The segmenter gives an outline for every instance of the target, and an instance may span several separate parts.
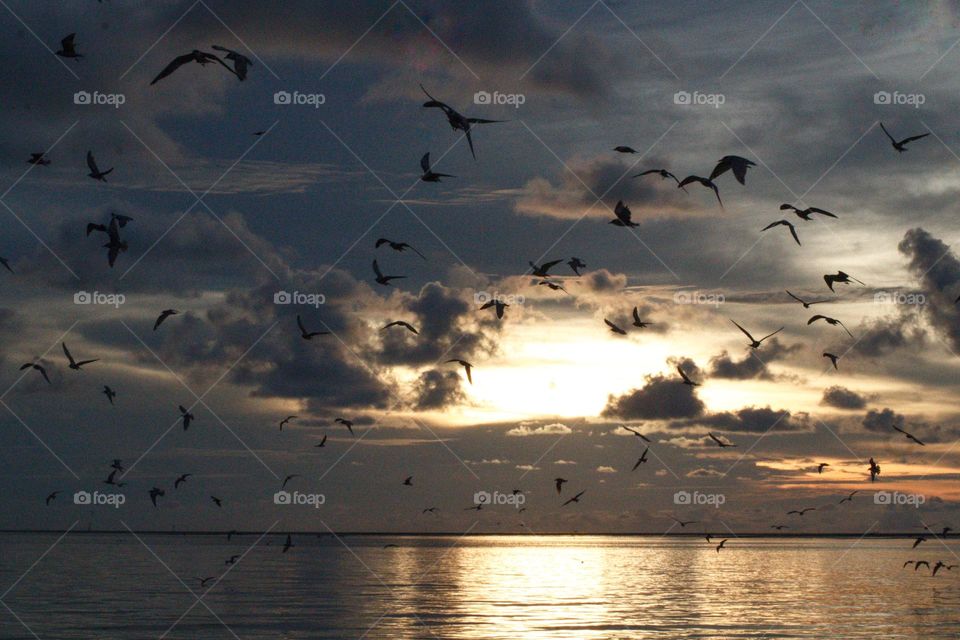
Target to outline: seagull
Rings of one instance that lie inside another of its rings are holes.
[[[346,426],[351,435],[355,435],[352,429],[354,422],[350,420],[345,419],[341,417],[335,419],[336,423],[342,424]]]
[[[922,134],[905,138],[899,141],[895,140],[887,130],[881,121],[880,126],[883,131],[889,139],[894,149],[901,153],[907,151],[906,144],[923,138],[929,135],[929,133]]]
[[[457,177],[451,174],[437,173],[432,171],[430,166],[429,151],[422,156],[420,163],[423,173],[420,178],[421,181],[428,182],[440,182],[442,177]]]
[[[154,507],[157,508],[157,497],[164,496],[165,492],[161,489],[154,487],[149,492],[150,497]]]
[[[384,326],[381,330],[385,330],[393,326],[398,326],[403,327],[415,334],[419,334],[418,330],[409,323],[402,321],[392,321]]]
[[[921,446],[925,446],[925,443],[924,443],[914,436],[906,431],[898,427],[894,426],[892,428],[896,431],[900,432],[904,435],[906,439],[911,440]]]
[[[531,275],[541,278],[549,278],[549,270],[556,265],[564,261],[562,259],[547,262],[540,265],[538,265],[531,261],[527,261],[531,268]]]
[[[792,510],[787,512],[788,515],[795,514],[801,516],[801,517],[807,512],[816,510],[816,507],[809,507],[798,510]]]
[[[742,157],[734,155],[728,155],[720,159],[708,178],[712,181],[727,171],[731,169],[736,179],[741,185],[745,185],[745,181],[746,173],[749,167],[756,166],[754,162]]]
[[[818,474],[822,474],[823,471],[825,467],[830,466],[829,463],[819,463],[818,466]]]
[[[284,489],[287,484],[290,480],[295,478],[300,477],[299,474],[290,474],[285,477],[282,484],[281,489],[281,490]]]
[[[698,522],[696,521],[683,521],[672,516],[668,516],[683,528],[684,527],[689,524],[694,524]]]
[[[785,226],[789,228],[791,234],[798,245],[798,246],[802,246],[795,228],[793,224],[786,220],[782,219],[771,223],[762,229],[761,231],[765,231],[777,226]]]
[[[123,470],[115,468],[108,476],[104,483],[110,485],[122,487],[126,484],[115,479],[117,473]],[[162,491],[159,495],[163,495]]]
[[[320,448],[325,447],[326,442],[327,440],[327,436],[325,433],[319,444],[314,445],[315,448]]]
[[[710,179],[709,179],[694,175],[688,176],[678,183],[678,188],[683,188],[688,184],[696,182],[705,187],[711,188],[714,192],[720,206],[723,207],[718,188],[714,182]]]
[[[218,508],[222,508],[222,500],[219,498],[215,496],[211,495],[210,497],[212,501]]]
[[[677,366],[677,370],[682,379],[682,383],[689,386],[695,387],[700,385],[700,383],[697,383],[691,380],[688,376],[682,369],[680,366]]]
[[[574,502],[579,503],[580,496],[584,495],[585,491],[582,491],[565,501],[560,507],[566,506]]]
[[[206,584],[208,582],[215,579],[215,577],[207,577],[205,578],[199,577],[194,578],[200,582],[200,588],[203,588]]]
[[[831,291],[834,291],[833,286],[836,283],[843,283],[848,284],[852,282],[855,282],[864,286],[864,283],[856,279],[842,271],[837,271],[839,272],[835,275],[828,274],[823,276],[824,280]]]
[[[859,492],[857,489],[856,491],[852,491],[848,496],[842,499],[841,500],[838,504],[842,504],[845,502],[852,502],[853,496]]]
[[[840,357],[834,354],[827,352],[822,353],[822,357],[829,358],[832,363],[835,369],[838,370],[838,361]]]
[[[806,301],[793,294],[787,290],[784,291],[792,298],[798,302],[807,310],[811,305],[827,302],[826,300],[820,300],[809,302]]]
[[[653,323],[643,321],[640,319],[638,307],[635,306],[632,313],[633,317],[633,326],[640,328],[645,328]]]
[[[641,439],[646,442],[651,442],[651,440],[641,433],[632,428],[625,425],[619,425],[624,429],[628,431]]]
[[[375,248],[379,248],[381,245],[386,244],[392,249],[399,252],[403,252],[407,249],[411,250],[425,260],[426,260],[425,256],[409,244],[404,242],[394,242],[384,238],[379,238],[375,244]]]
[[[784,329],[784,327],[782,327],[776,331],[764,337],[759,340],[755,339],[751,334],[735,321],[731,320],[731,322],[747,336],[752,342],[747,346],[754,349],[758,349],[765,340],[775,335]]]
[[[33,165],[46,166],[51,164],[51,161],[46,157],[45,153],[42,152],[38,153],[30,153],[31,156],[26,162]]]
[[[405,486],[413,486],[412,480],[413,476],[409,476],[404,479],[404,480],[402,484]]]
[[[457,359],[451,359],[446,361],[446,363],[456,363],[464,367],[466,375],[470,384],[472,384],[472,373],[471,373],[473,365],[465,360]]]
[[[447,118],[449,123],[453,130],[459,130],[463,131],[467,139],[473,158],[476,160],[471,134],[471,125],[476,124],[496,123],[504,121],[498,120],[494,120],[474,118],[468,118],[459,113],[448,105],[433,98],[421,84],[420,87],[430,100],[421,105],[426,108],[440,108]]]
[[[621,227],[635,227],[640,225],[631,221],[632,214],[629,208],[622,201],[618,201],[614,208],[615,220],[612,220],[608,223]]]
[[[279,430],[282,431],[284,425],[288,424],[291,420],[295,419],[299,416],[294,415],[290,415],[280,421],[279,426]]]
[[[939,533],[940,537],[945,537],[952,531],[953,531],[952,527],[946,526],[944,526],[940,534]]]
[[[80,371],[83,365],[92,363],[98,361],[99,359],[84,360],[77,362],[69,351],[65,343],[66,342],[62,342],[62,347],[63,351],[67,358],[69,362],[68,366],[70,369]]]
[[[572,269],[577,276],[581,276],[580,269],[584,268],[588,265],[580,259],[576,257],[572,257],[566,264]]]
[[[559,477],[554,479],[555,485],[556,490],[559,496],[562,491],[562,485],[568,482],[568,480]]]
[[[328,331],[324,331],[308,332],[305,328],[302,321],[301,316],[298,314],[296,318],[298,327],[301,333],[301,337],[305,340],[311,340],[313,337],[323,335],[328,335],[331,333]]]
[[[505,307],[511,306],[509,304],[495,299],[492,299],[481,306],[480,309],[483,310],[493,307],[495,307],[495,312],[498,319],[502,319],[504,314]]]
[[[721,552],[720,551],[724,546],[728,539],[723,539],[716,548],[717,553]]]
[[[875,482],[877,477],[881,471],[879,464],[871,457],[869,460],[869,468],[870,478],[871,482]]]
[[[802,210],[793,205],[785,203],[780,205],[779,210],[792,210],[797,216],[806,221],[812,221],[811,214],[818,214],[837,219],[838,217],[834,214],[828,211],[815,207],[809,207]]]
[[[98,230],[104,232],[108,235],[108,242],[102,246],[108,249],[108,263],[111,268],[114,266],[116,259],[120,252],[125,252],[128,248],[127,243],[120,238],[119,231],[126,223],[123,217],[118,217],[111,214],[111,220],[108,226],[90,223],[87,226],[87,236],[93,230]]]
[[[612,333],[620,335],[627,335],[627,332],[612,322],[605,318],[604,321],[610,329]]]
[[[707,433],[708,437],[712,440],[721,448],[737,447],[737,445],[720,439],[715,436],[711,433]]]
[[[854,337],[841,321],[834,318],[829,317],[819,314],[813,316],[808,320],[807,325],[809,325],[821,319],[833,326],[841,326],[848,334],[852,338]]]
[[[86,157],[87,165],[90,170],[89,177],[102,182],[107,182],[105,176],[109,174],[113,171],[112,167],[106,171],[100,171],[90,150],[89,149]]]
[[[561,285],[557,283],[547,280],[543,280],[537,283],[540,286],[546,286],[552,290],[556,291],[557,290],[563,291],[564,293],[568,293],[565,288]]]
[[[111,464],[111,468],[115,470],[119,471],[122,473],[124,470],[121,459],[114,459]]]
[[[294,546],[292,542],[291,535],[287,533],[286,539],[282,548],[282,553],[286,553],[290,548]]]
[[[45,500],[45,504],[48,506],[52,500],[53,501],[56,497],[57,495],[61,493],[61,491],[54,491],[47,496]]]
[[[680,182],[679,179],[672,173],[665,169],[651,169],[642,172],[631,177],[635,178],[644,176],[652,174],[657,174],[663,179],[673,179],[679,186]]]
[[[649,447],[646,447],[641,456],[633,466],[631,471],[635,471],[640,465],[647,462],[647,454],[649,450]]]
[[[928,561],[916,561],[914,565],[914,571],[918,570],[921,565],[925,565],[929,570],[930,566]]]
[[[160,80],[170,75],[182,66],[191,62],[195,62],[204,65],[214,62],[218,63],[235,75],[239,75],[237,72],[221,60],[217,55],[195,49],[191,52],[177,57],[166,66],[150,83],[151,86],[155,84]]]
[[[0,258],[0,264],[12,273],[14,273],[12,269],[9,264],[9,260],[5,258],[1,257]]]
[[[192,474],[186,473],[177,477],[174,483],[174,488],[176,489],[188,479]]]
[[[422,514],[425,513],[436,513],[439,509],[436,507],[429,507],[431,508],[426,508],[422,510]]]
[[[932,576],[936,576],[937,572],[942,568],[947,567],[947,565],[941,561],[937,561],[937,562],[932,569]]]
[[[241,556],[240,554],[235,554],[237,555],[232,555],[229,559],[225,561],[225,565],[231,565],[236,563],[237,561]]]
[[[922,536],[918,536],[915,540],[912,546],[914,549],[921,544],[921,543],[926,542],[926,538]]]
[[[76,51],[75,33],[71,33],[61,40],[61,48],[55,52],[56,55],[65,58],[72,58],[76,60],[84,56]]]
[[[104,385],[102,393],[104,393],[112,406],[114,404],[113,400],[117,394],[108,386]]]
[[[401,279],[407,276],[385,276],[380,270],[376,259],[374,259],[373,264],[373,269],[376,276],[375,281],[379,284],[387,286],[391,285],[390,284],[390,280],[397,279]]]
[[[248,68],[253,65],[252,61],[245,56],[237,52],[218,45],[211,45],[213,49],[227,53],[224,58],[233,62],[233,70],[240,81],[246,80]]]
[[[622,145],[617,146],[612,150],[622,153],[632,154],[636,154],[638,152],[631,147]]]
[[[46,369],[42,365],[35,363],[26,363],[21,365],[19,369],[20,371],[30,368],[32,368],[40,372],[43,377],[48,383],[48,384],[52,384],[47,374]]]
[[[177,315],[179,312],[173,309],[169,309],[162,311],[156,320],[153,329],[155,332],[159,326],[169,317],[173,315]]]
[[[177,408],[179,408],[183,422],[184,432],[188,429],[190,424],[194,418],[194,415],[181,405]]]

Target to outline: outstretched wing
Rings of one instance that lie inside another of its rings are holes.
[[[194,60],[194,55],[192,54],[185,54],[177,57],[172,61],[151,81],[150,85],[152,85],[175,72],[180,67]]]

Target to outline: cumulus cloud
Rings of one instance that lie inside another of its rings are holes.
[[[507,431],[506,436],[522,437],[541,435],[565,435],[574,432],[567,426],[560,423],[546,424],[548,425],[537,426],[522,424]]]
[[[898,247],[901,253],[907,257],[910,270],[917,278],[929,303],[922,306],[923,312],[933,327],[941,333],[954,350],[960,349],[960,310],[954,301],[960,296],[960,262],[947,244],[921,228],[914,228],[907,232]]]
[[[601,415],[605,417],[615,417],[627,420],[690,418],[701,415],[705,409],[705,405],[697,396],[695,388],[683,384],[675,377],[668,378],[662,375],[646,376],[644,386],[618,396],[610,395]]]
[[[867,401],[866,397],[858,393],[841,386],[831,386],[824,391],[821,403],[823,405],[841,409],[862,409],[866,407]]]
[[[709,360],[709,376],[718,378],[742,380],[755,379],[770,380],[774,378],[768,367],[769,363],[784,359],[788,355],[800,349],[800,345],[784,345],[775,337],[765,343],[762,353],[757,353],[754,349],[749,349],[745,356],[738,360],[730,356],[726,350]]]

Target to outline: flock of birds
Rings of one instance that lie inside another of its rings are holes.
[[[687,192],[687,186],[699,185],[712,191],[719,206],[723,206],[717,179],[730,171],[739,184],[746,185],[747,170],[757,165],[749,159],[728,154],[718,161],[708,176],[689,175],[681,179],[664,167],[646,169],[632,177],[658,176],[663,180],[674,180],[677,189]],[[190,63],[219,65],[243,82],[253,62],[240,53],[214,44],[213,49],[226,55],[195,50],[175,58],[156,75],[150,84],[154,85]],[[120,233],[133,218],[112,212],[107,222],[86,224],[86,236],[96,231],[105,235],[109,267],[113,267],[120,253],[127,251],[128,245]],[[453,130],[465,135],[472,157],[477,159],[472,135],[473,125],[505,122],[465,116],[446,103],[436,99],[421,85],[421,89],[428,99],[422,107],[440,110]],[[561,282],[551,270],[563,263],[578,277],[587,264],[577,256],[537,264],[529,262],[530,274],[539,286],[567,293]],[[793,212],[801,221],[810,222],[814,215],[840,219],[836,214],[818,207],[801,208],[785,202],[779,210]],[[610,225],[628,228],[638,226],[626,202],[617,201]],[[457,176],[434,171],[428,151],[421,157],[422,181],[432,183]],[[374,250],[384,246],[398,253],[410,251],[426,261],[425,255],[408,243],[381,238],[375,242]],[[783,326],[759,339],[732,318],[734,326],[749,340],[747,348],[760,350],[764,342],[783,331]],[[865,284],[843,271],[822,276],[827,288],[834,294],[836,284]],[[56,56],[80,61],[74,33],[64,37]],[[105,484],[122,488],[125,469],[120,459],[112,461]],[[100,170],[92,151],[88,151],[86,158],[90,178],[103,183],[114,169]],[[908,144],[924,138],[928,133],[897,140],[881,122],[881,129],[897,152],[904,153]],[[650,439],[632,427],[620,425],[643,441],[644,449],[630,470],[635,471],[648,461]],[[372,263],[375,284],[386,286],[407,276],[385,274],[375,258]],[[934,576],[942,569],[950,570],[958,566],[937,562],[932,567],[927,560],[908,560],[903,567],[913,566],[914,572],[924,565]],[[78,372],[99,359],[76,360],[64,341],[62,348],[69,369]],[[785,226],[798,246],[802,244],[796,227],[789,219],[779,219],[762,228],[762,232]],[[817,313],[808,319],[807,326],[820,321],[841,328],[853,339],[852,332],[838,319]],[[302,339],[308,341],[331,332],[309,330],[298,314],[295,320]],[[482,303],[480,310],[493,309],[498,319],[504,318],[508,303],[495,299]],[[38,360],[22,364],[21,370],[34,369],[47,383],[52,384],[44,362]],[[392,320],[382,327],[383,331],[400,328],[419,336],[419,330],[405,320]],[[468,382],[473,383],[473,364],[461,358],[451,358],[445,362],[462,367]],[[831,301],[827,299],[807,301],[787,290],[786,294],[805,309]],[[36,152],[26,161],[34,166],[47,166],[52,163],[45,152]],[[178,405],[183,430],[187,431],[196,418],[188,409]],[[638,307],[633,307],[632,327],[642,330],[653,324],[641,318]],[[169,308],[160,313],[153,326],[154,332],[179,311]],[[156,485],[146,492],[155,508],[167,490]],[[678,365],[679,383],[693,387],[701,386]],[[708,432],[707,437],[721,449],[738,445]],[[629,331],[604,317],[607,328],[615,335],[626,336]],[[179,490],[194,474],[182,473],[172,481],[173,491]],[[881,466],[870,457],[868,472],[870,481],[876,481]],[[788,511],[786,515],[801,518],[818,508],[809,506]],[[561,502],[561,507],[579,503],[587,491],[582,490]],[[841,355],[825,352],[821,355],[838,371]],[[335,421],[355,437],[352,420],[339,417]],[[112,406],[119,394],[105,384],[102,391]],[[918,446],[925,446],[922,441],[899,427],[892,427]],[[553,480],[557,495],[562,497],[566,478],[558,477]],[[631,146],[619,145],[612,150],[626,154],[638,153]],[[279,430],[299,417],[290,414],[279,422]],[[210,494],[211,505],[222,509],[223,499]],[[669,516],[682,528],[697,523]],[[54,491],[44,499],[49,506],[62,491]],[[294,545],[288,534],[282,548],[284,554]],[[859,491],[853,491],[838,504],[850,503]],[[928,534],[944,538],[951,532],[951,527],[944,527],[939,534]],[[431,505],[421,512],[436,514],[440,508]],[[914,541],[914,549],[928,538],[923,534]],[[715,548],[719,554],[729,539],[722,539]],[[283,480],[282,488],[298,476],[294,473]],[[413,487],[413,476],[406,476],[402,484]],[[12,272],[8,260],[0,256],[0,264]],[[770,527],[778,531],[789,529],[787,525],[775,524]],[[315,448],[326,447],[327,438],[325,434]],[[485,506],[480,503],[465,509],[479,511]],[[819,463],[816,470],[822,474],[828,463]],[[229,566],[241,556],[235,555],[225,561]],[[202,585],[214,578],[198,578]],[[705,533],[707,541],[713,543],[713,535]],[[521,493],[522,489],[514,489],[514,495]]]

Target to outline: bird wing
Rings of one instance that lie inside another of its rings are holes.
[[[540,269],[543,273],[547,273],[549,269],[558,264],[562,262],[562,258],[561,260],[550,261],[543,264]]]
[[[496,120],[476,118],[466,118],[467,122],[474,124],[498,123],[505,122],[505,120]]]
[[[73,49],[74,45],[75,33],[71,33],[62,39],[61,42],[62,49],[65,51],[69,51]]]
[[[820,315],[819,314],[813,316],[808,320],[807,325],[809,325],[818,320],[822,319],[826,320],[826,316]]]
[[[775,335],[784,329],[784,327],[781,327],[781,328],[774,332],[760,339],[760,343],[771,337]]]
[[[752,342],[756,339],[746,330],[735,321],[731,320],[731,322],[745,334]]]
[[[789,224],[787,221],[783,220],[779,220],[774,222],[773,222],[761,229],[761,231],[765,231],[770,229],[776,226],[781,225]]]
[[[677,370],[679,374],[683,380],[688,382],[692,382],[690,378],[687,375],[682,369],[680,366],[677,366]]]
[[[93,156],[91,151],[88,150],[88,153],[86,157],[86,161],[89,169],[95,174],[100,173]]]
[[[788,222],[784,221],[789,228],[791,234],[799,246],[802,246],[796,230],[793,224]]]
[[[180,67],[194,60],[194,55],[192,53],[179,56],[173,59],[150,83],[152,85],[175,72]]]
[[[607,319],[604,319],[604,321],[611,330],[617,333],[622,334],[626,333],[619,327]]]
[[[625,205],[622,201],[618,201],[615,207],[614,212],[616,217],[623,222],[627,223],[631,222],[632,214],[628,206]]]
[[[725,157],[720,160],[712,171],[709,177],[711,181],[722,174],[731,169],[731,164],[728,159],[728,157]]]
[[[378,278],[382,278],[383,276],[382,272],[380,270],[377,262],[375,258],[373,261],[373,269],[375,273]]]
[[[297,324],[302,333],[307,333],[307,332],[302,322],[302,320],[299,314],[298,314],[296,320],[297,318]]]
[[[639,177],[655,173],[659,174],[660,170],[656,169],[651,169],[642,172],[633,176],[634,177]]]
[[[422,157],[420,161],[420,165],[424,173],[430,173],[429,152],[426,152]]]
[[[906,138],[899,143],[902,144],[906,144],[913,141],[921,139],[931,134],[927,133],[919,135],[913,136]]]
[[[70,363],[71,365],[76,364],[74,360],[74,359],[66,346],[64,341],[64,343],[62,343],[62,348],[65,355]]]
[[[897,142],[886,129],[882,122],[880,124],[881,128],[885,134],[890,140],[892,144],[897,144]]]
[[[819,214],[834,218],[839,218],[836,215],[828,211],[818,208],[814,207],[810,207],[809,210],[814,213],[819,213]]]
[[[468,363],[463,363],[468,380],[469,383],[472,384],[472,367],[473,366]]]
[[[642,322],[639,316],[638,307],[634,306],[632,314],[634,319],[637,323],[638,323]]]
[[[802,304],[807,304],[805,301],[793,294],[787,290],[784,291],[790,296],[790,297],[799,302]]]

